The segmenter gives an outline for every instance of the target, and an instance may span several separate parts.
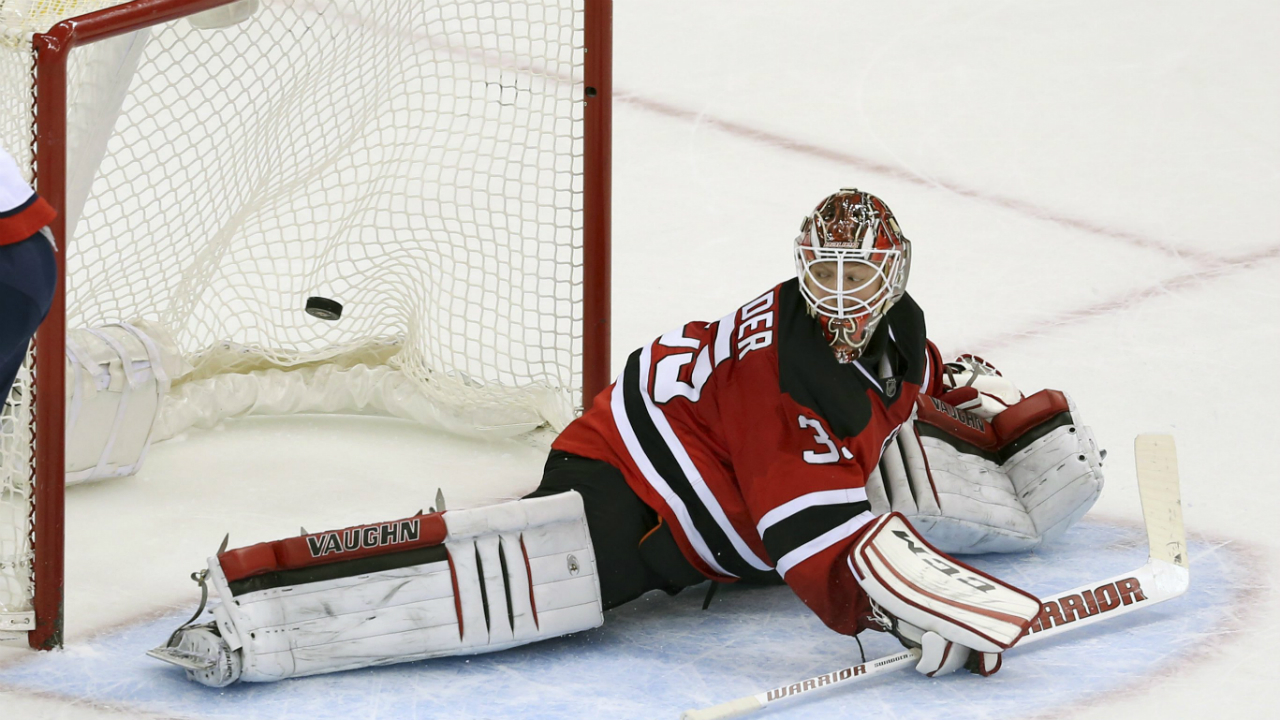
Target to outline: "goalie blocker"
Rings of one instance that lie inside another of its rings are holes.
[[[1026,634],[1041,611],[1041,602],[1029,593],[977,570],[937,551],[897,512],[876,519],[854,545],[847,562],[851,572],[871,601],[876,622],[908,647],[921,649],[917,670],[931,677],[948,674],[964,666],[985,677],[999,671],[1002,654]]]
[[[219,553],[209,560],[207,581],[222,602],[211,609],[215,622],[181,628],[153,656],[186,668],[190,679],[218,688],[239,681],[259,682],[444,656],[485,653],[597,627],[604,621],[596,565],[580,495],[570,492],[473,509],[433,513],[395,521],[300,536]]]

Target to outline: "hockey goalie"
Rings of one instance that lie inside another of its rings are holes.
[[[824,199],[804,220],[794,246],[797,274],[718,320],[691,322],[634,351],[620,377],[554,442],[539,488],[525,499],[486,507],[446,511],[225,551],[210,559],[204,582],[219,598],[212,623],[184,626],[153,654],[186,667],[191,678],[209,685],[262,681],[447,655],[488,652],[599,626],[606,611],[656,589],[672,594],[704,582],[784,583],[835,632],[887,631],[922,653],[917,669],[932,676],[964,668],[987,676],[999,669],[1001,653],[1022,638],[1041,609],[1036,597],[957,561],[953,554],[1027,550],[1058,536],[1091,507],[1102,489],[1101,453],[1069,396],[1050,389],[1025,397],[987,361],[967,355],[947,364],[926,336],[923,312],[906,292],[912,248],[886,204],[871,194],[846,188]]]

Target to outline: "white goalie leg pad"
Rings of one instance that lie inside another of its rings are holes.
[[[1058,428],[1011,456],[1003,468],[1036,528],[1041,543],[1054,540],[1088,512],[1099,497],[1104,485],[1101,449],[1095,439],[1091,428],[1079,423],[1075,405],[1071,402],[1071,413],[1075,422],[1071,425]]]
[[[1009,552],[1026,550],[1039,544],[1040,539],[1033,521],[1000,464],[980,455],[965,453],[948,444],[920,434],[914,418],[903,425],[894,441],[885,447],[879,464],[868,480],[868,498],[875,514],[898,512],[909,518],[917,530],[943,552],[954,553]]]
[[[874,513],[900,512],[909,518],[917,530],[944,553],[1015,552],[1029,550],[1058,537],[1091,508],[1102,490],[1101,454],[1090,429],[1078,422],[1078,410],[1065,394],[1056,392],[1050,400],[1037,396],[1032,399],[1043,402],[1044,412],[1019,424],[1010,422],[1004,429],[1011,437],[999,437],[993,424],[953,409],[954,415],[943,416],[922,403],[919,410],[924,419],[912,418],[886,447],[880,463],[868,481],[868,496]],[[1016,405],[1008,417],[1017,421]],[[963,417],[967,422],[941,422]]]
[[[488,652],[600,626],[603,622],[603,608],[594,554],[580,494],[571,492],[553,496],[507,503],[478,509],[446,512],[444,517],[449,533],[448,546],[457,571],[460,606],[465,626],[459,655]]]
[[[228,651],[240,654],[240,680],[258,682],[436,657],[489,652],[596,627],[604,621],[595,559],[579,494],[571,493],[516,501],[482,508],[435,513],[386,523],[302,536],[228,552],[209,560],[209,581],[223,602],[213,612]]]
[[[905,640],[921,645],[926,633],[933,632],[945,640],[980,652],[997,653],[1009,648],[1023,636],[1040,611],[1040,601],[1028,593],[956,561],[931,547],[900,514],[894,513],[877,519],[855,544],[849,559],[849,565],[861,587],[878,607],[896,621],[896,629]]]
[[[914,411],[911,418],[901,426],[895,436],[885,443],[879,462],[868,477],[867,488],[868,498],[873,513],[881,515],[896,511],[908,517],[926,516],[936,516],[941,514],[938,488],[931,475],[926,455],[915,428]]]
[[[980,455],[967,453],[944,441],[931,437],[918,435],[914,426],[899,434],[909,435],[928,463],[921,484],[927,483],[938,499],[928,507],[907,515],[922,535],[942,551],[953,553],[1017,552],[1038,546],[1041,541],[1040,534],[1010,478],[998,461]]]

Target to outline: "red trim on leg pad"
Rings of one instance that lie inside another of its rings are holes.
[[[523,534],[521,534],[520,539],[521,548],[529,584],[529,596],[535,627],[540,628],[540,624],[538,618],[537,605],[534,594],[534,579],[533,581],[531,566],[526,546],[525,546]]]
[[[464,631],[464,623],[459,592],[459,586],[456,569],[451,553],[446,548],[446,555],[450,571],[455,607],[458,623],[460,641],[463,637]]]

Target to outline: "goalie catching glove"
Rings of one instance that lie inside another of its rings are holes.
[[[1026,632],[1042,608],[1038,598],[938,552],[922,539],[900,514],[894,513],[876,519],[855,544],[847,562],[861,588],[871,600],[876,622],[907,646],[922,650],[916,670],[931,677],[948,674],[962,667],[987,677],[1001,667],[1001,653],[1014,645]]]
[[[179,628],[166,645],[148,654],[186,668],[189,679],[218,688],[238,681],[259,682],[444,656],[485,653],[597,627],[603,622],[599,582],[581,498],[575,491],[480,508],[433,513],[390,522],[307,535],[223,552],[210,559],[204,579],[222,602],[211,609],[215,622]]]
[[[1023,395],[1011,381],[1005,378],[1001,372],[983,358],[965,353],[952,362],[945,364],[942,382],[949,390],[941,395],[942,400],[959,409],[967,411],[988,422],[1005,410],[1023,400]]]

